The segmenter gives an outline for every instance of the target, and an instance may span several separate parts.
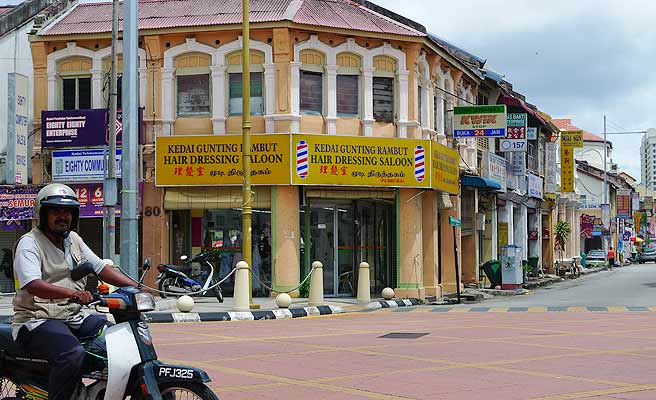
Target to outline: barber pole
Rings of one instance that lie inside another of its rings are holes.
[[[308,156],[308,145],[306,141],[302,140],[296,144],[296,172],[299,177],[303,179],[307,177],[309,173]]]
[[[421,145],[415,147],[414,157],[415,177],[418,182],[422,182],[425,177],[425,149]]]

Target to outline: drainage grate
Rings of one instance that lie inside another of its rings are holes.
[[[416,339],[427,335],[430,333],[389,333],[384,335],[379,337],[379,338],[400,339]]]

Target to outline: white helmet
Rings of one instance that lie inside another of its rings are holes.
[[[58,183],[51,183],[42,188],[38,193],[35,200],[34,209],[34,215],[37,220],[37,224],[40,229],[44,229],[44,225],[47,220],[47,212],[49,207],[65,207],[71,209],[72,217],[71,229],[76,229],[79,219],[79,212],[80,204],[77,195],[73,189],[66,185]]]

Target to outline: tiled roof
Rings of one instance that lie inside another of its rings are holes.
[[[13,6],[2,6],[4,7],[0,7],[0,15],[6,14],[7,13],[11,11],[16,7]]]
[[[586,131],[572,124],[572,119],[552,119],[552,122],[561,130],[569,131],[574,130],[583,130],[583,140],[591,142],[603,142],[603,138],[595,134]]]
[[[413,36],[424,36],[421,32],[349,0],[250,0],[250,23],[285,21],[290,21],[301,24],[362,31]],[[140,30],[201,26],[211,26],[233,24],[240,24],[242,19],[241,0],[139,0],[139,21],[138,26]],[[48,36],[57,35],[102,33],[111,32],[112,2],[103,3],[85,3],[77,5],[68,15],[42,31],[40,35]],[[119,28],[122,29],[122,8],[121,6]]]

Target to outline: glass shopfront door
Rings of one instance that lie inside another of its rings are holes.
[[[365,261],[370,264],[371,291],[378,292],[386,286],[393,285],[392,269],[395,264],[391,261],[394,248],[391,235],[392,229],[391,225],[393,208],[392,204],[364,201],[335,201],[313,200],[311,203],[309,225],[310,242],[309,249],[309,262],[317,260],[323,262],[324,282],[324,294],[328,296],[355,296],[357,291],[357,270],[360,262]]]

